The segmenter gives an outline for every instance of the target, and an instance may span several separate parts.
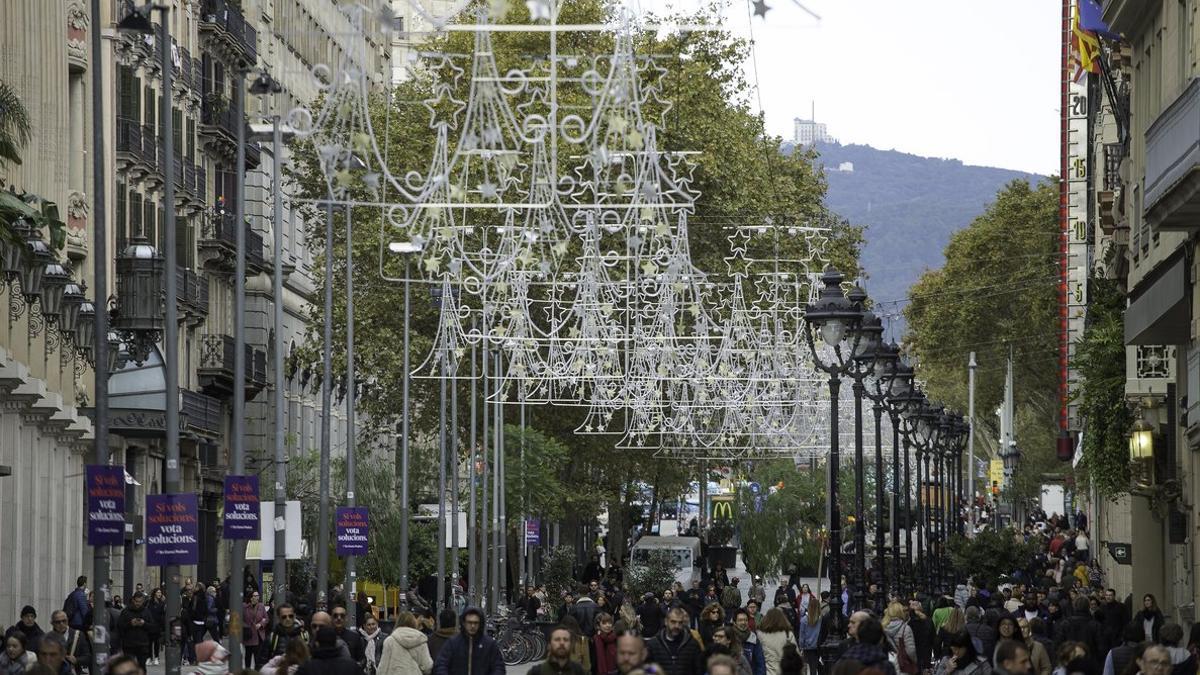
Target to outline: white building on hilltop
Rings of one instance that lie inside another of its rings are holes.
[[[814,120],[794,118],[794,143],[801,145],[809,145],[818,142],[836,142],[835,138],[828,134],[826,123],[819,123]]]

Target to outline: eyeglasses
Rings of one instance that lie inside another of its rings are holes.
[[[288,613],[284,614],[280,614],[280,618],[282,619],[289,618],[294,618],[295,614],[293,613]]]
[[[67,619],[52,619],[51,623],[54,624],[64,624],[68,623]]]

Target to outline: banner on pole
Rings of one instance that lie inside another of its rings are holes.
[[[368,533],[368,507],[339,507],[336,511],[335,519],[336,545],[336,555],[341,556],[363,556],[367,555]]]
[[[227,475],[224,481],[224,493],[223,540],[258,540],[260,535],[259,477],[255,475]]]
[[[89,546],[123,545],[125,533],[125,483],[123,467],[106,465],[87,465],[86,470],[86,483],[88,514],[87,542]]]
[[[532,518],[525,521],[525,530],[526,534],[525,538],[526,544],[536,546],[540,545],[540,519],[536,518]]]
[[[193,493],[183,494],[170,494],[148,495],[146,499],[146,543],[147,565],[161,567],[172,565],[196,565],[199,561],[197,495]]]

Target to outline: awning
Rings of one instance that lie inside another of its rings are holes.
[[[1141,283],[1129,294],[1131,300],[1125,312],[1125,344],[1130,345],[1176,345],[1188,343],[1190,336],[1190,287],[1187,280],[1187,263],[1182,247],[1173,257],[1161,264],[1155,274]]]

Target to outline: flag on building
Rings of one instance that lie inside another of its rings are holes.
[[[1103,19],[1103,12],[1100,0],[1078,0],[1079,20],[1080,27],[1084,30],[1109,40],[1120,40],[1121,36],[1110,29]]]
[[[1080,6],[1076,4],[1072,20],[1071,52],[1073,64],[1073,81],[1079,82],[1085,72],[1100,73],[1100,46],[1099,39],[1096,34],[1083,28],[1080,23]],[[1084,3],[1088,0],[1080,0]]]

